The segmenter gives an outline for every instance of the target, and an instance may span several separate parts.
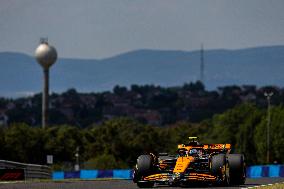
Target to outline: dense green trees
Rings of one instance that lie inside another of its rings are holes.
[[[235,152],[245,154],[247,159],[247,164],[262,164],[266,162],[266,110],[257,108],[254,104],[242,104],[221,114],[216,115],[211,119],[206,120],[200,123],[180,122],[164,127],[145,125],[131,119],[125,118],[118,118],[96,125],[96,124],[84,129],[77,127],[65,125],[54,126],[43,129],[29,126],[25,124],[12,124],[7,127],[1,127],[0,132],[1,136],[0,141],[0,159],[4,159],[30,163],[46,163],[46,155],[50,154],[54,155],[55,165],[55,169],[66,169],[66,162],[70,163],[69,170],[75,162],[75,156],[76,148],[79,147],[81,167],[86,168],[101,169],[124,168],[128,168],[133,166],[138,155],[151,152],[166,152],[175,153],[176,148],[178,143],[185,143],[188,136],[199,136],[201,141],[205,143],[231,143]],[[271,109],[271,161],[284,162],[284,106],[276,106]]]
[[[284,160],[284,150],[283,146],[284,142],[284,108],[283,106],[279,106],[271,109],[271,113],[272,113],[271,117],[270,136],[270,157],[271,157],[273,161],[282,162],[283,164]],[[265,161],[266,155],[266,134],[267,122],[266,117],[263,117],[260,122],[255,129],[254,142],[256,145],[256,153],[258,157],[257,159],[257,163],[261,163]]]
[[[208,142],[219,142],[223,143],[226,142],[232,144],[236,153],[243,153],[246,155],[247,163],[252,164],[266,163],[266,153],[267,149],[266,144],[267,134],[266,136],[267,128],[267,112],[263,110],[258,109],[255,105],[249,104],[243,104],[233,109],[229,110],[222,114],[214,116],[214,117],[209,123],[209,131],[205,137]],[[270,157],[271,161],[284,162],[284,153],[282,145],[284,144],[284,110],[283,106],[278,106],[271,109],[272,116],[271,120],[270,131],[270,150],[271,152]]]

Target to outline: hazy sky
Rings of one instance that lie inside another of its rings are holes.
[[[22,52],[32,55],[41,37],[48,36],[50,44],[56,46],[60,57],[95,58],[102,58],[137,49],[159,49],[192,50],[199,49],[202,42],[207,49],[223,48],[231,49],[258,46],[279,45],[284,45],[284,0],[275,0],[0,0],[0,51],[11,51]]]

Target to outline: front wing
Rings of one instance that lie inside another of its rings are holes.
[[[191,173],[185,174],[179,175],[181,174],[162,173],[157,173],[159,174],[155,174],[147,176],[141,179],[141,181],[161,182],[177,182],[181,181],[185,182],[190,181],[200,181],[209,182],[213,182],[217,181],[217,177],[210,174],[202,173]]]

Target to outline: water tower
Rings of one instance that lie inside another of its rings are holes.
[[[44,78],[42,97],[42,128],[45,128],[48,123],[48,107],[49,103],[48,99],[49,95],[49,68],[56,62],[57,58],[57,53],[56,49],[48,44],[48,40],[46,39],[41,39],[40,41],[40,45],[36,48],[35,53],[35,57],[38,63],[42,66],[43,70]]]

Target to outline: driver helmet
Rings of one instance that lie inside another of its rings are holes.
[[[189,152],[190,155],[194,155],[197,154],[197,150],[195,149],[191,149]]]

